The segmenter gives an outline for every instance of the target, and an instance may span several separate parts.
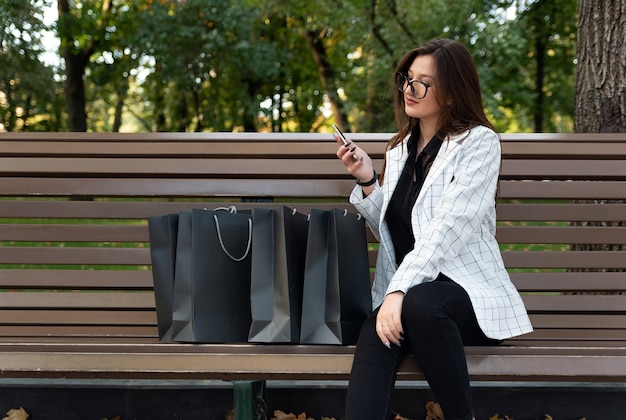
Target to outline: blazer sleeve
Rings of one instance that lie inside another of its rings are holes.
[[[483,127],[479,127],[472,130],[461,143],[458,153],[449,165],[453,165],[453,179],[439,190],[440,197],[433,197],[432,203],[436,203],[431,212],[419,212],[420,216],[427,214],[433,215],[427,220],[413,221],[419,225],[419,231],[415,233],[415,247],[404,259],[393,276],[387,289],[387,294],[398,290],[406,293],[408,289],[422,282],[434,280],[439,275],[441,263],[456,257],[473,235],[477,234],[481,225],[495,205],[495,195],[500,165],[500,142],[496,133]],[[437,194],[433,190],[425,193]]]
[[[379,229],[380,217],[382,209],[383,199],[383,193],[380,186],[377,182],[374,189],[367,197],[363,197],[362,187],[358,185],[355,186],[349,198],[350,203],[352,203],[360,214],[364,217],[367,222],[370,229],[376,238],[376,239],[380,241],[380,233]]]

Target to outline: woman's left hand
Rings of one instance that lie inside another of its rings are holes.
[[[390,347],[391,342],[392,343],[400,346],[403,338],[403,329],[401,319],[402,306],[405,294],[399,290],[386,295],[378,311],[376,322],[376,331],[381,341],[385,346]]]

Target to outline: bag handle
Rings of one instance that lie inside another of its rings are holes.
[[[248,218],[248,225],[249,229],[247,246],[245,252],[243,256],[239,258],[235,257],[227,250],[223,241],[222,236],[220,231],[220,227],[217,215],[214,214],[214,218],[219,242],[222,249],[228,257],[229,257],[234,261],[239,262],[245,259],[248,255],[251,247],[252,233],[252,220]]]

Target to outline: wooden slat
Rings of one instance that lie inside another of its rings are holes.
[[[556,312],[567,313],[575,313],[594,312],[598,313],[619,312],[626,314],[626,295],[550,295],[546,294],[540,295],[530,295],[524,294],[522,297],[529,312],[542,313]]]
[[[289,143],[304,141],[318,141],[327,142],[332,132],[329,128],[329,133],[287,133],[227,132],[179,133],[174,132],[162,133],[94,133],[54,132],[10,132],[0,133],[0,141],[22,141],[26,142],[35,141],[51,142],[60,141],[83,142],[104,142],[125,143],[130,141],[150,143],[167,142],[212,142],[216,141],[265,142],[283,141]],[[512,143],[549,144],[564,143],[569,146],[573,143],[624,143],[623,133],[501,133],[500,137],[503,144]],[[392,137],[395,133],[351,133],[347,132],[346,135],[355,140],[371,142],[385,141]],[[568,147],[560,147],[563,153],[567,152]]]
[[[582,269],[586,268],[595,269],[616,269],[623,268],[626,264],[626,251],[503,251],[502,253],[505,264],[508,268],[559,268]]]
[[[18,340],[27,340],[48,345],[61,342],[68,344],[76,342],[92,342],[103,341],[122,342],[131,345],[142,345],[146,343],[155,343],[158,339],[157,326],[131,325],[81,325],[77,324],[61,325],[0,325],[0,342],[14,342]]]
[[[122,174],[132,177],[187,177],[192,176],[230,178],[264,177],[273,178],[296,177],[317,179],[338,177],[345,178],[349,177],[344,168],[335,158],[317,159],[293,158],[277,159],[265,157],[244,159],[240,157],[220,158],[113,158],[23,157],[0,158],[0,174],[7,176],[64,176],[73,177],[84,176],[103,177]],[[543,159],[535,160],[506,160],[502,162],[501,179],[542,180],[588,180],[626,180],[626,170],[622,160],[602,160],[586,161],[584,165],[575,160],[566,161]],[[375,166],[381,166],[381,161],[375,160]]]
[[[147,225],[113,225],[109,224],[101,225],[86,225],[68,224],[64,225],[54,224],[0,224],[0,241],[51,242],[97,242],[101,243],[122,242],[146,242],[149,240],[148,233]]]
[[[67,325],[86,325],[97,326],[102,325],[106,326],[131,325],[148,325],[156,328],[156,316],[154,311],[120,310],[65,310],[67,309],[59,310],[50,309],[38,310],[29,309],[23,310],[14,310],[0,309],[0,325],[4,326],[9,325],[21,325],[44,326],[56,325],[60,326]]]
[[[502,199],[547,199],[552,201],[561,200],[616,200],[623,199],[626,195],[626,182],[622,181],[605,181],[601,182],[579,181],[556,181],[552,182],[536,181],[514,181],[502,180],[499,184],[499,197]]]
[[[626,292],[626,272],[514,272],[510,274],[511,278],[518,290],[525,292],[594,292],[604,291],[609,293],[614,292]]]
[[[298,148],[290,147],[283,141],[256,143],[228,140],[207,142],[152,142],[147,146],[145,142],[114,142],[108,141],[90,142],[50,141],[18,142],[3,142],[0,152],[0,156],[11,157],[43,157],[120,158],[136,157],[145,159],[158,157],[174,159],[185,158],[266,158],[270,159],[287,158],[309,158],[325,159],[334,158],[337,148],[335,142],[327,141],[298,141]],[[383,156],[385,148],[383,143],[364,144],[364,148],[371,157],[379,159]]]
[[[614,341],[626,344],[626,330],[589,328],[587,329],[563,328],[555,328],[553,329],[546,328],[542,329],[538,329],[524,336],[527,341],[528,339],[561,341],[563,345],[567,345],[567,341],[587,341],[591,347],[595,341]]]
[[[239,352],[235,346],[216,346],[215,352],[210,352],[208,347],[205,352],[183,352],[179,347],[169,352],[164,350],[145,353],[127,353],[120,349],[116,350],[114,345],[103,346],[91,351],[82,348],[77,351],[49,351],[42,353],[34,349],[18,351],[14,348],[7,348],[2,351],[7,356],[0,359],[0,375],[13,377],[30,376],[36,371],[40,377],[142,378],[265,379],[347,379],[352,363],[352,353],[329,354],[317,351],[318,347],[304,353],[270,353],[269,348],[264,352]],[[622,381],[626,376],[626,356],[621,348],[589,348],[589,352],[568,354],[565,350],[561,353],[539,348],[535,351],[519,352],[498,352],[491,348],[470,348],[467,357],[471,379],[541,380],[578,381],[586,379],[602,378],[606,381]],[[399,367],[399,379],[424,379],[413,359],[409,358]]]
[[[227,201],[213,201],[201,200],[194,202],[130,201],[37,201],[35,206],[32,200],[0,201],[0,218],[24,218],[83,219],[144,219],[154,216],[182,211],[189,211],[195,208],[206,208],[213,209],[233,206],[241,210],[248,210],[256,207],[265,208],[272,208],[285,205],[307,214],[310,208],[329,209],[335,208],[346,209],[354,213],[354,206],[342,200],[334,200],[334,202],[325,202],[317,199],[310,203],[286,198],[282,198],[275,203],[271,202],[241,202],[240,198]]]
[[[547,314],[531,314],[530,316],[533,326],[536,330],[541,329],[592,329],[596,330],[603,329],[608,329],[619,330],[626,335],[626,314],[615,315],[599,314],[567,314],[563,315]]]
[[[621,227],[615,226],[606,227],[558,226],[500,226],[497,230],[497,238],[500,244],[626,244],[626,226]]]
[[[0,181],[0,196],[24,196],[39,197],[44,196],[83,197],[196,197],[200,198],[215,197],[266,197],[283,196],[308,198],[313,197],[336,197],[346,201],[354,186],[354,181],[349,179],[324,180],[296,179],[277,179],[269,183],[264,179],[248,179],[244,180],[228,179],[172,179],[164,178],[142,179],[114,178],[79,178],[71,179],[47,177],[38,178],[2,177]]]
[[[590,203],[570,202],[561,204],[541,203],[533,202],[531,203],[498,203],[497,208],[497,218],[500,223],[511,221],[556,221],[576,222],[601,221],[610,222],[623,221],[626,213],[626,203],[602,203],[604,204]]]
[[[92,270],[70,270],[45,268],[43,269],[0,269],[0,289],[36,289],[41,290],[45,289],[60,290],[70,289],[77,290],[151,290],[153,286],[152,272],[148,270]]]
[[[133,158],[54,158],[44,157],[22,158],[10,157],[12,158],[0,158],[0,174],[7,176],[26,176],[77,177],[84,176],[97,177],[116,176],[141,177],[184,177],[197,176],[203,178],[254,178],[261,177],[274,179],[293,178],[323,179],[328,178],[350,178],[345,169],[337,159],[250,159],[232,158],[228,159],[214,158],[203,159]]]
[[[565,147],[561,142],[553,142],[521,141],[504,140],[502,143],[502,156],[503,160],[512,159],[528,159],[532,158],[541,159],[577,159],[581,160],[604,159],[624,159],[626,156],[626,145],[622,142],[611,143],[594,140],[579,142],[572,142]]]
[[[58,308],[62,309],[73,308],[84,308],[93,310],[97,309],[118,310],[116,309],[139,310],[152,310],[155,306],[154,294],[149,292],[125,293],[85,292],[78,293],[66,292],[18,292],[0,293],[0,308],[6,309],[10,308],[23,309],[47,309]]]
[[[94,248],[72,247],[24,247],[6,247],[0,254],[0,264],[20,264],[73,265],[151,265],[149,248]]]
[[[586,160],[582,165],[580,161],[574,160],[565,160],[543,159],[532,160],[528,159],[518,159],[514,160],[505,160],[502,162],[501,177],[505,179],[536,179],[540,180],[555,179],[588,179],[601,180],[605,179],[614,180],[622,180],[626,179],[626,167],[623,160]]]

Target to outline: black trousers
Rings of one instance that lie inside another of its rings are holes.
[[[487,338],[478,325],[469,297],[463,288],[441,274],[437,280],[415,286],[408,291],[403,302],[402,317],[404,339],[399,347],[393,344],[390,350],[382,344],[375,331],[377,310],[368,318],[362,327],[358,341],[347,393],[345,420],[389,420],[391,413],[390,402],[399,363],[408,354],[413,353],[441,407],[447,420],[472,420],[473,412],[464,346],[481,345],[497,345],[500,341]]]

